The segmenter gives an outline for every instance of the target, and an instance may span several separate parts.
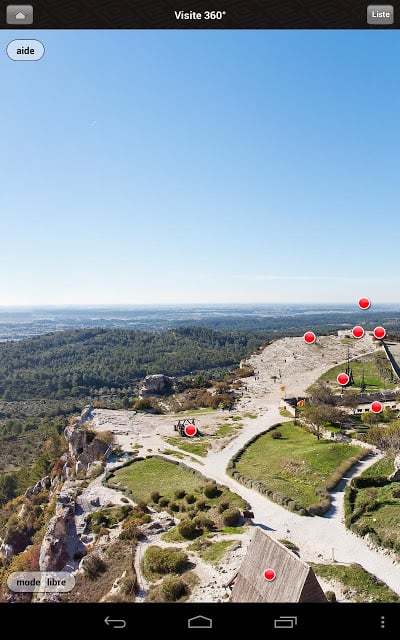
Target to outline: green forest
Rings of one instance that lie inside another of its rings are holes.
[[[254,352],[267,337],[266,332],[220,331],[198,327],[182,327],[164,332],[149,332],[121,329],[91,329],[64,331],[25,340],[0,343],[0,398],[7,402],[43,398],[58,399],[91,397],[123,390],[127,393],[134,393],[140,380],[149,374],[160,373],[178,377],[205,371],[209,375],[217,379],[224,375],[230,368],[237,367],[240,360]]]

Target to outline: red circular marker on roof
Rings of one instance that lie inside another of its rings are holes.
[[[383,407],[382,403],[378,401],[374,401],[371,405],[371,407],[370,408],[373,413],[380,413],[383,411]]]
[[[272,569],[268,569],[264,571],[264,577],[268,582],[275,580],[276,576],[276,574],[274,570]]]
[[[303,337],[305,342],[308,344],[312,344],[315,343],[316,339],[316,336],[314,332],[308,331],[310,332],[306,332]]]
[[[193,437],[197,432],[197,428],[195,425],[191,424],[187,424],[184,428],[185,435],[189,437]]]
[[[374,329],[373,333],[376,339],[383,339],[386,335],[386,331],[383,327],[379,326]]]
[[[365,333],[364,329],[360,326],[356,325],[352,330],[352,333],[353,337],[358,339],[363,337],[365,334]]]
[[[370,308],[371,304],[371,302],[369,298],[360,298],[358,302],[358,305],[360,309],[365,310]]]
[[[341,386],[345,386],[349,383],[350,379],[347,373],[340,373],[337,377],[337,381]]]

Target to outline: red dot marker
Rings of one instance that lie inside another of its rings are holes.
[[[358,305],[360,309],[365,310],[370,308],[371,304],[371,303],[370,299],[366,298],[360,298],[358,302]]]
[[[386,335],[386,330],[382,327],[379,326],[374,329],[373,333],[376,339],[383,339]]]
[[[268,581],[270,582],[276,579],[276,574],[274,570],[272,569],[267,569],[264,573],[264,578]]]
[[[340,373],[337,377],[337,381],[341,386],[345,386],[349,383],[350,379],[347,373]]]
[[[186,426],[185,424],[184,431],[185,435],[189,437],[193,437],[197,432],[197,429],[195,425],[191,424],[187,424]]]
[[[363,337],[365,334],[364,329],[360,326],[356,326],[352,329],[352,333],[353,337],[358,339]]]
[[[308,344],[312,344],[315,343],[316,339],[316,334],[310,331],[308,332],[306,332],[303,337],[305,342]]]
[[[374,401],[371,405],[371,407],[370,408],[373,413],[380,413],[383,411],[383,407],[382,403],[378,401]]]

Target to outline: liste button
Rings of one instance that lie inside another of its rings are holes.
[[[41,59],[45,52],[44,46],[39,40],[19,39],[10,42],[7,47],[7,53],[10,59],[17,61],[37,61]]]
[[[369,5],[367,8],[367,23],[371,25],[392,25],[394,22],[394,7],[391,5]]]

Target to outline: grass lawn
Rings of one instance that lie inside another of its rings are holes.
[[[135,462],[117,471],[111,481],[113,485],[120,482],[120,486],[130,489],[134,501],[147,500],[152,492],[158,491],[162,497],[172,501],[179,505],[183,504],[189,509],[192,505],[187,503],[186,498],[178,499],[175,495],[175,490],[183,490],[187,494],[193,494],[196,500],[200,498],[206,500],[204,514],[218,507],[220,502],[229,502],[230,507],[246,508],[246,503],[241,497],[224,487],[220,487],[220,494],[214,498],[206,498],[203,492],[203,488],[212,482],[200,474],[194,474],[174,463],[164,459],[155,457]]]
[[[327,440],[319,440],[313,435],[291,422],[281,424],[279,430],[282,435],[282,439],[272,439],[273,431],[262,436],[247,448],[236,464],[236,469],[240,474],[260,481],[268,488],[275,492],[279,492],[294,500],[305,508],[317,502],[318,498],[315,491],[337,468],[341,463],[362,451],[360,447],[332,442]]]
[[[384,486],[371,487],[358,489],[354,505],[355,509],[371,502],[377,507],[366,511],[355,521],[358,526],[368,526],[379,537],[379,541],[383,546],[400,550],[400,486],[400,482],[393,482]],[[361,475],[364,477],[387,477],[394,469],[392,458],[384,458],[368,469]],[[399,497],[393,497],[394,491]]]
[[[394,389],[397,383],[392,383],[381,376],[375,361],[370,355],[364,358],[357,358],[356,360],[350,361],[350,365],[353,371],[354,383],[353,390],[360,390],[360,387],[362,379],[363,369],[365,378],[366,392],[373,392],[382,389]],[[342,364],[334,367],[322,375],[316,383],[329,381],[332,385],[332,391],[339,391],[341,388],[337,381],[338,374],[345,371],[346,365]],[[312,392],[312,387],[310,387],[309,392]]]
[[[170,437],[166,439],[166,440],[169,445],[175,446],[189,453],[204,457],[206,456],[211,444],[207,442],[201,440],[203,439],[195,438],[191,440],[185,437]]]
[[[149,458],[142,461],[135,462],[119,470],[117,470],[112,480],[113,484],[118,483],[132,491],[133,501],[147,500],[150,494],[154,491],[158,491],[161,495],[171,499],[174,497],[174,490],[181,488],[188,492],[193,492],[199,489],[206,481],[195,475],[187,471],[181,467],[170,462],[159,458]]]
[[[231,435],[236,433],[238,431],[243,427],[243,423],[236,422],[232,424],[225,424],[219,425],[217,430],[212,436],[212,437],[217,438],[223,438]]]
[[[394,592],[384,583],[358,565],[354,564],[349,566],[338,565],[312,564],[312,567],[316,575],[328,580],[334,580],[339,582],[345,587],[344,591],[349,598],[356,602],[400,602],[400,597]]]
[[[219,564],[221,560],[224,556],[229,548],[235,543],[235,541],[229,540],[225,540],[217,542],[212,542],[208,540],[202,540],[195,542],[187,548],[190,550],[196,551],[204,561],[214,565]]]
[[[394,470],[394,462],[392,457],[387,456],[383,458],[367,469],[362,473],[362,477],[380,477],[384,476],[386,477],[391,474]]]

